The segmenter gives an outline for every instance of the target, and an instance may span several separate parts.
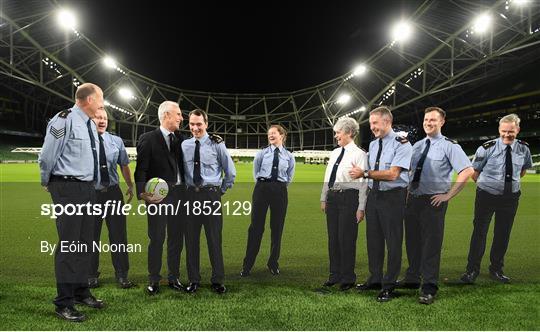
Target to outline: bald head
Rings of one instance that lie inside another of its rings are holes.
[[[98,86],[92,83],[84,83],[79,86],[76,91],[75,95],[76,103],[90,118],[94,118],[97,111],[100,110],[104,110],[104,101],[102,89]]]

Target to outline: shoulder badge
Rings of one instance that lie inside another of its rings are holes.
[[[58,117],[63,118],[67,118],[67,116],[71,113],[71,109],[67,109],[65,110],[64,110],[58,113]]]
[[[223,142],[223,140],[219,135],[213,134],[209,134],[209,139],[215,143],[218,144]]]
[[[482,147],[487,150],[488,149],[496,144],[496,140],[490,140],[492,141],[488,141],[482,144]]]
[[[458,144],[459,143],[455,140],[451,139],[447,137],[445,137],[445,141],[446,140],[454,144]]]
[[[396,136],[396,141],[401,142],[399,143],[404,144],[408,142],[408,139],[405,137],[400,136]]]
[[[522,144],[528,147],[530,145],[528,143],[522,140],[518,140],[518,143]]]

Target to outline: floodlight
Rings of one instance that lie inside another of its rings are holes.
[[[360,76],[364,75],[367,70],[367,67],[363,64],[356,66],[353,71],[353,76]]]
[[[513,0],[512,3],[513,4],[515,3],[516,5],[521,6],[527,5],[529,1],[527,0]]]
[[[76,25],[76,18],[73,12],[66,9],[64,9],[59,11],[57,16],[57,20],[60,26],[66,29],[75,29]]]
[[[491,24],[492,19],[490,15],[486,13],[485,13],[476,17],[474,21],[473,20],[473,24],[472,28],[475,32],[482,33],[486,32],[489,28]]]
[[[115,69],[117,66],[116,62],[112,57],[106,56],[103,60],[103,64],[107,67],[111,69]]]
[[[134,99],[135,97],[133,93],[129,88],[123,87],[118,90],[119,95],[124,99]]]
[[[343,105],[348,103],[351,97],[347,94],[341,94],[343,95],[339,96],[336,102],[337,103]]]
[[[393,26],[391,34],[392,34],[392,40],[398,42],[403,42],[409,39],[412,33],[412,28],[411,24],[405,21],[401,21]]]

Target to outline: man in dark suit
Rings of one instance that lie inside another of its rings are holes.
[[[137,145],[137,163],[134,175],[136,183],[138,199],[144,199],[148,207],[153,204],[172,204],[175,208],[179,200],[181,200],[185,192],[183,162],[182,152],[180,147],[183,139],[178,131],[183,118],[178,104],[171,101],[165,101],[159,106],[158,115],[160,122],[160,127],[141,136]],[[159,293],[159,284],[161,279],[160,270],[161,270],[163,245],[167,233],[167,249],[168,283],[170,288],[179,291],[183,290],[183,286],[180,282],[179,277],[180,256],[183,245],[185,223],[181,215],[175,215],[157,206],[158,214],[153,215],[147,214],[148,226],[148,236],[150,240],[148,250],[148,261],[149,283],[147,290],[148,294],[153,295]],[[169,187],[168,195],[161,201],[157,200],[152,194],[145,192],[144,188],[147,181],[157,176],[168,183]]]

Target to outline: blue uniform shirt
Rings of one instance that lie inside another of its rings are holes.
[[[228,189],[232,187],[236,176],[236,172],[234,164],[228,152],[224,142],[217,143],[210,139],[207,133],[200,139],[200,150],[201,172],[201,176],[203,180],[202,186],[220,186],[223,193]],[[186,185],[190,186],[194,186],[193,176],[194,164],[195,140],[197,140],[193,137],[182,142],[182,148],[184,159],[184,165]],[[222,170],[224,175],[222,180]]]
[[[477,149],[473,162],[473,166],[475,170],[481,172],[477,180],[477,186],[481,189],[495,195],[502,195],[504,192],[504,187],[506,166],[506,147],[508,146],[503,143],[501,138],[486,142]],[[516,192],[520,190],[520,175],[521,171],[532,167],[532,157],[528,146],[525,142],[515,139],[511,145],[512,165],[513,163],[512,186],[512,192]]]
[[[458,173],[467,168],[472,166],[470,161],[460,145],[453,141],[448,139],[443,135],[439,133],[436,137],[431,138],[427,137],[415,143],[413,147],[413,155],[411,161],[411,168],[410,179],[413,180],[416,168],[424,150],[428,139],[431,141],[429,150],[423,164],[421,176],[417,189],[410,188],[411,193],[417,195],[426,195],[446,193],[450,190],[451,184],[452,172],[455,171]]]
[[[253,171],[255,182],[259,178],[271,178],[271,174],[273,163],[275,149],[278,148],[280,152],[279,153],[278,176],[278,181],[288,183],[292,181],[295,169],[295,160],[293,155],[282,146],[278,147],[270,145],[257,153],[254,159],[254,166]]]
[[[99,139],[95,123],[75,104],[70,110],[60,112],[53,117],[48,123],[44,140],[41,152],[39,156],[39,161],[41,180],[42,186],[47,186],[51,175],[60,175],[73,176],[82,181],[94,181],[94,157],[87,125],[89,120],[95,143],[96,151],[96,162],[99,166]],[[99,182],[99,170],[98,172],[96,181]]]
[[[407,187],[409,183],[409,175],[407,171],[410,169],[412,146],[406,139],[403,140],[391,129],[389,133],[382,139],[383,143],[382,151],[379,164],[379,170],[388,170],[393,166],[400,167],[406,171],[402,171],[397,179],[393,181],[379,181],[379,186],[380,192],[402,187]],[[369,170],[374,170],[377,154],[379,147],[379,139],[374,139],[369,146]],[[369,187],[372,188],[373,184],[373,180],[369,180]]]
[[[109,186],[113,186],[119,184],[119,177],[117,169],[117,165],[125,166],[129,164],[129,160],[127,152],[124,144],[122,139],[118,136],[106,132],[101,135],[103,139],[103,143],[106,155],[109,178],[110,179]],[[96,184],[96,189],[101,189],[104,187],[99,184]]]

